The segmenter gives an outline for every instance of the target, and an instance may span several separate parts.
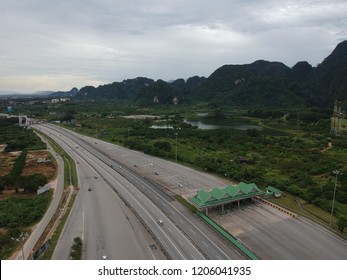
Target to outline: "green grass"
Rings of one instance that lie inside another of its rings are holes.
[[[324,210],[299,198],[295,198],[291,195],[285,193],[279,198],[268,198],[268,200],[274,203],[284,207],[296,213],[306,217],[320,222],[329,227],[330,221],[330,217],[331,213]],[[336,230],[338,228],[336,224],[338,220],[334,215],[332,218],[332,228]],[[345,229],[343,234],[347,237],[347,229]],[[339,203],[336,203],[335,206],[339,208]],[[298,205],[297,200],[299,203]]]
[[[181,196],[179,195],[175,195],[174,198],[189,210],[193,213],[196,213],[197,212],[197,208],[192,205],[188,202]]]
[[[67,221],[73,206],[77,194],[73,193],[70,200],[68,205],[64,214],[60,220],[51,237],[51,243],[49,249],[47,250],[42,258],[43,260],[47,260],[51,259],[58,242],[58,241]],[[60,204],[60,206],[63,202],[63,199]]]

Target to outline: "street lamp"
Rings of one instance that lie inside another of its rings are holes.
[[[335,198],[336,194],[337,180],[337,176],[341,174],[342,173],[338,170],[334,170],[333,173],[334,175],[335,173],[335,183],[333,197],[332,207],[331,212],[329,226],[330,224],[330,228],[332,224],[332,218],[334,210]]]
[[[177,137],[178,133],[175,133],[176,146],[175,155],[175,160],[177,164]]]

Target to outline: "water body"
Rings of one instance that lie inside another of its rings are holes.
[[[254,129],[259,131],[263,130],[263,127],[258,125],[254,125],[250,123],[245,120],[229,120],[231,121],[225,120],[221,121],[217,120],[211,120],[207,123],[203,121],[191,121],[184,119],[184,123],[194,126],[198,127],[198,129],[207,130],[225,129],[234,130],[239,130],[244,131],[250,129]],[[169,125],[152,125],[151,128],[158,129],[173,129],[173,127]]]
[[[246,122],[240,121],[233,121],[233,123],[228,125],[229,124],[219,124],[220,122],[211,123],[207,123],[200,121],[192,121],[184,120],[184,122],[193,126],[197,126],[200,129],[204,130],[223,129],[245,130],[252,129],[259,130],[260,132],[264,128],[258,125],[253,125]]]

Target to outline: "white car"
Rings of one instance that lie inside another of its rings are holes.
[[[108,260],[107,256],[105,255],[103,255],[102,258],[102,260]]]

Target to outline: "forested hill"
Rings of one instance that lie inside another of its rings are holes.
[[[322,106],[331,105],[334,99],[347,101],[347,40],[337,45],[336,49],[315,68],[305,61],[299,62],[291,68],[279,62],[272,62],[261,60],[256,61],[250,64],[238,65],[225,65],[217,69],[207,78],[195,76],[185,80],[181,79],[171,82],[167,82],[160,80],[156,81],[146,78],[138,78],[96,87],[87,86],[79,90],[76,96],[80,98],[107,99],[125,99],[148,105],[153,104],[168,104],[187,103],[192,104],[203,101],[216,105],[259,106],[275,106],[279,107],[300,106]]]

